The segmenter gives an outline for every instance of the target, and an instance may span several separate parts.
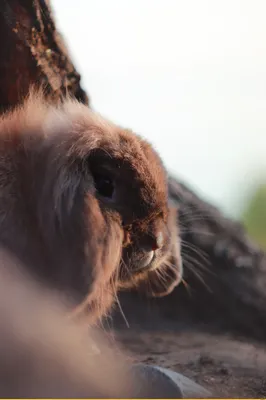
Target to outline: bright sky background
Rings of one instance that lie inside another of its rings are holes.
[[[245,201],[261,179],[266,179],[266,0],[64,0],[52,0],[58,25],[66,40],[76,66],[83,79],[82,83],[92,99],[92,104],[95,109],[112,120],[141,134],[154,144],[168,168],[206,198],[216,204],[228,214],[236,217],[240,215]]]

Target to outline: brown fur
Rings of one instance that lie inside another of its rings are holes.
[[[90,310],[92,315],[99,317],[109,308],[118,287],[123,288],[139,285],[141,281],[149,278],[155,285],[150,294],[159,296],[168,293],[179,282],[182,273],[178,234],[175,227],[175,215],[169,212],[166,174],[159,157],[149,144],[131,132],[120,128],[73,100],[68,100],[56,108],[46,104],[40,93],[32,93],[22,107],[0,119],[0,244],[17,256],[29,269],[35,277],[51,287],[69,294],[78,303],[83,300],[83,306]],[[100,193],[99,185],[106,185],[106,176],[114,188],[114,195],[110,198]],[[160,246],[155,246],[159,236]],[[154,259],[148,262],[152,254]]]
[[[1,275],[0,288],[0,398],[7,398],[101,398],[121,398],[130,397],[133,392],[134,384],[126,358],[119,349],[113,350],[108,345],[107,340],[97,331],[85,328],[83,324],[74,323],[72,319],[67,318],[67,302],[29,279],[15,260],[0,251],[0,271]]]

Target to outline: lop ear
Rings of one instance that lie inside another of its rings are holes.
[[[91,284],[89,292],[82,301],[75,309],[71,316],[80,319],[84,319],[91,324],[97,322],[108,313],[114,301],[115,293],[115,283],[121,257],[122,250],[123,232],[118,222],[113,219],[109,214],[103,214],[95,197],[87,193],[85,201],[85,208],[84,217],[87,221],[86,226],[85,255],[87,262],[91,267]]]
[[[169,253],[166,259],[162,265],[157,270],[149,271],[146,276],[146,279],[139,282],[137,289],[149,297],[162,297],[167,295],[171,293],[174,289],[181,281],[183,272],[181,255],[180,250],[180,241],[178,229],[178,212],[176,207],[170,206],[169,208],[168,227],[171,237],[171,244]]]

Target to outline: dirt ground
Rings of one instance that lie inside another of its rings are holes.
[[[171,331],[168,326],[167,330],[158,329],[151,331],[133,328],[127,328],[116,330],[114,335],[134,361],[150,364],[155,364],[172,369],[187,376],[211,391],[214,397],[266,398],[266,378],[265,374],[266,364],[266,349],[262,345],[239,340],[225,336],[210,334],[203,332],[176,332],[174,325]]]
[[[162,366],[183,374],[212,392],[212,396],[220,398],[266,398],[266,347],[263,340],[259,342],[246,335],[232,330],[229,323],[220,327],[216,323],[198,321],[193,317],[176,316],[168,317],[162,313],[162,307],[149,306],[146,301],[142,302],[136,297],[121,297],[121,308],[116,310],[104,326],[111,338],[113,347],[117,342],[128,355],[131,361]],[[171,301],[171,306],[176,307],[175,303]]]

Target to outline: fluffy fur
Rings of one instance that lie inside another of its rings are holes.
[[[71,319],[66,317],[67,311],[67,301],[46,290],[26,276],[19,262],[0,250],[0,271],[1,275],[0,288],[0,398],[124,398],[133,395],[134,382],[129,369],[126,358],[118,349],[112,350],[103,336],[97,331],[85,328],[84,324],[77,324]]]
[[[151,282],[144,287],[152,295],[160,296],[170,292],[180,281],[182,270],[175,212],[168,208],[167,175],[159,157],[148,143],[130,131],[118,127],[76,101],[67,100],[56,108],[48,105],[40,93],[32,93],[23,106],[1,118],[0,123],[0,244],[17,256],[35,277],[52,288],[68,293],[76,304],[82,302],[82,307],[98,318],[106,312],[112,303],[116,289],[137,286],[147,279]]]

